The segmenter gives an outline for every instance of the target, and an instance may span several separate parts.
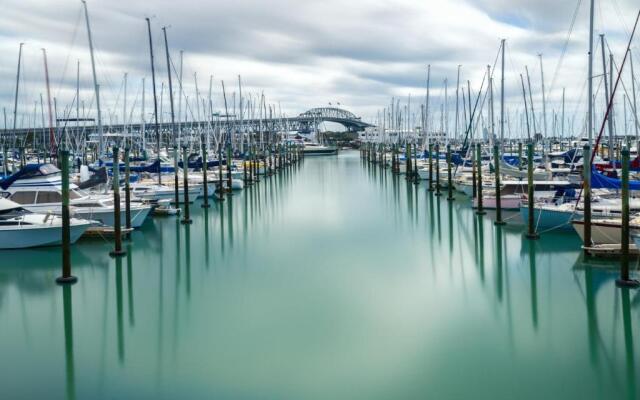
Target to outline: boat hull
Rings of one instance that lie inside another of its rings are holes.
[[[571,224],[572,218],[577,215],[571,211],[560,211],[538,208],[534,208],[534,220],[536,224],[537,230],[545,230],[556,229],[571,232],[574,230]],[[520,207],[520,213],[523,221],[528,221],[529,213],[527,205]]]
[[[592,243],[597,245],[600,244],[615,244],[620,245],[622,241],[621,228],[621,224],[602,221],[592,221],[591,228]],[[573,227],[583,241],[584,243],[584,221],[573,221],[572,223]],[[627,236],[627,241],[632,244],[634,243]]]
[[[62,226],[57,224],[48,226],[24,226],[14,229],[0,229],[0,249],[22,249],[27,248],[60,245],[62,240]],[[84,223],[72,223],[70,227],[70,243],[73,244],[80,238],[91,225],[91,223],[88,222]]]

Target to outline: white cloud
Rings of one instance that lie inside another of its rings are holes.
[[[583,114],[578,102],[586,77],[587,0],[582,1],[562,68],[555,71],[577,2],[509,0],[375,1],[311,1],[277,0],[268,2],[252,0],[229,2],[173,1],[135,2],[113,0],[106,2],[89,1],[89,8],[99,63],[98,70],[106,109],[118,109],[123,73],[129,72],[129,105],[133,105],[142,77],[150,75],[145,16],[152,16],[159,90],[166,77],[166,65],[160,27],[167,24],[172,57],[177,65],[178,50],[185,50],[184,82],[187,95],[194,98],[194,71],[199,75],[200,92],[207,95],[209,75],[214,74],[215,103],[221,104],[220,80],[224,78],[229,94],[237,89],[237,74],[243,75],[243,94],[257,96],[263,91],[271,104],[278,104],[289,116],[315,106],[338,102],[366,118],[371,118],[390,101],[391,96],[424,97],[426,65],[431,63],[434,104],[441,101],[443,80],[447,77],[453,97],[457,65],[462,65],[463,81],[471,80],[473,89],[477,90],[487,65],[494,62],[501,38],[508,38],[507,91],[509,108],[515,113],[521,106],[519,74],[529,65],[536,106],[540,108],[540,75],[537,54],[543,52],[550,111],[557,108],[563,86],[567,88],[567,110]],[[92,86],[85,28],[79,1],[60,0],[54,7],[46,0],[4,0],[0,23],[0,50],[5,56],[0,64],[0,105],[11,114],[18,43],[25,42],[23,85],[20,99],[22,122],[31,117],[34,102],[44,90],[41,47],[48,48],[52,86],[61,109],[72,102],[75,91],[75,63],[81,59],[81,98],[87,103],[92,101]],[[637,8],[631,0],[618,0],[597,5],[597,29],[606,34],[619,61]]]

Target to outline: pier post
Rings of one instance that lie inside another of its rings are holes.
[[[435,195],[437,196],[441,196],[442,195],[441,191],[440,174],[440,167],[439,163],[440,157],[440,145],[436,143],[435,147],[436,155],[436,191]]]
[[[118,146],[114,146],[112,150],[113,150],[112,174],[113,186],[114,218],[114,232],[115,246],[114,250],[109,253],[112,257],[119,257],[125,255],[126,251],[122,249],[121,217],[121,210],[119,178],[119,150]]]
[[[477,175],[476,171],[477,167],[476,162],[476,157],[475,146],[472,142],[472,144],[470,144],[471,158],[472,174],[472,200],[477,198],[477,188],[476,179]]]
[[[60,156],[62,171],[62,255],[62,276],[55,279],[58,284],[73,284],[77,282],[77,277],[71,275],[70,237],[70,221],[69,198],[69,168],[68,164],[69,152],[65,150],[60,151]]]
[[[447,144],[446,148],[447,154],[446,153],[447,173],[447,185],[448,193],[447,200],[451,201],[454,200],[453,192],[452,177],[452,170],[451,165],[452,161],[451,152],[451,145]]]
[[[585,257],[589,255],[587,248],[591,246],[591,148],[588,144],[583,147],[583,185],[584,207],[583,205],[584,213],[584,247],[583,245]]]
[[[174,140],[173,150],[174,168],[174,199],[175,207],[179,209],[179,187],[178,164],[178,156],[179,154],[177,145]],[[160,170],[159,174],[161,174],[161,162],[158,169]],[[184,167],[184,162],[183,165]]]
[[[630,157],[628,148],[625,147],[621,152],[622,172],[622,189],[621,193],[622,197],[622,207],[621,211],[622,215],[621,238],[621,262],[620,277],[616,281],[617,286],[622,287],[636,287],[640,285],[639,281],[630,279],[629,272],[629,243],[630,239],[629,216],[629,167]]]
[[[187,146],[183,146],[183,180],[184,202],[184,217],[181,221],[182,224],[190,224],[193,222],[190,218],[189,193],[188,174],[188,160],[187,162],[188,154],[188,150]]]
[[[418,171],[418,167],[417,163],[418,157],[418,147],[417,142],[413,148],[414,162],[414,166],[413,183],[417,186],[420,182],[420,177]]]
[[[216,191],[216,199],[219,201],[224,201],[225,197],[224,196],[223,181],[222,158],[222,153],[221,144],[219,144],[218,147],[218,179]]]
[[[494,222],[495,225],[504,225],[505,223],[502,219],[501,201],[500,164],[501,159],[500,156],[500,147],[496,144],[494,144],[493,153],[494,162],[495,186],[496,218]]]
[[[428,173],[428,191],[432,192],[434,191],[433,182],[433,159],[432,155],[433,149],[433,144],[430,143],[428,147],[429,154],[428,157],[428,162],[429,166]]]
[[[202,159],[203,187],[204,185],[204,200],[201,206],[203,208],[210,208],[209,202],[208,185],[208,179],[207,172],[208,168],[207,151],[206,142],[203,134],[201,137]],[[244,169],[244,175],[245,173],[244,180],[246,184],[246,169]]]
[[[392,144],[391,147],[390,151],[391,153],[391,170],[392,174],[396,174],[396,160],[395,149],[395,145]]]
[[[522,170],[522,157],[523,147],[522,142],[519,141],[518,144],[518,166],[519,170]]]
[[[231,170],[233,154],[232,153],[231,145],[228,145],[227,150],[227,160],[226,164],[227,168],[227,191],[231,196],[232,194],[232,177]]]
[[[533,157],[534,159],[533,143],[529,142],[527,145],[527,157],[528,167],[527,171],[528,185],[528,230],[526,236],[529,239],[538,239],[539,237],[535,230],[534,210],[535,196],[534,190],[533,171]]]
[[[132,228],[131,217],[131,204],[130,181],[130,147],[125,147],[124,155],[125,167],[125,226],[127,230],[126,239],[130,239],[130,229]]]
[[[411,173],[412,168],[411,165],[411,144],[407,142],[405,148],[405,156],[406,160],[405,177],[406,180],[410,180],[412,172]]]
[[[476,191],[477,193],[477,206],[476,215],[482,215],[486,214],[483,207],[483,197],[482,188],[483,184],[482,173],[482,143],[477,143],[476,151],[477,179]]]
[[[256,153],[256,149],[255,144],[251,149],[251,181],[254,182],[258,182],[258,167],[256,163],[256,158],[257,160]]]
[[[6,146],[3,146],[3,175],[6,177],[8,174],[8,152]]]

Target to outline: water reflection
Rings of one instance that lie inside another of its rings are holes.
[[[630,288],[621,288],[621,301],[624,331],[625,356],[626,366],[627,388],[627,399],[636,399],[636,387],[635,358],[632,326],[631,315]]]
[[[34,376],[49,378],[65,364],[66,380],[59,379],[59,396],[97,398],[205,398],[209,397],[328,398],[404,398],[432,396],[436,398],[493,398],[497,387],[509,398],[554,398],[568,383],[581,382],[567,398],[638,398],[636,357],[639,292],[614,287],[615,272],[585,263],[573,238],[545,234],[539,241],[523,240],[520,228],[494,226],[491,219],[475,215],[464,197],[444,203],[423,185],[411,185],[378,166],[370,171],[342,156],[332,160],[309,160],[304,168],[270,177],[207,210],[194,206],[194,225],[182,225],[173,218],[155,218],[135,233],[122,260],[108,258],[110,243],[82,242],[73,247],[74,271],[81,281],[71,289],[59,288],[52,284],[60,269],[50,261],[60,256],[55,248],[21,253],[23,263],[0,266],[0,335],[9,341],[0,342],[0,353],[7,359],[25,358],[28,368],[0,366],[9,398],[42,398],[11,382]],[[75,380],[74,345],[80,374]],[[348,384],[340,383],[354,369]],[[55,290],[63,291],[62,305]],[[485,372],[490,359],[491,374]]]
[[[115,262],[115,277],[116,281],[115,285],[116,289],[116,307],[117,321],[116,325],[117,329],[117,341],[118,357],[120,364],[124,364],[124,355],[125,351],[124,344],[123,310],[123,293],[122,270],[122,257],[116,257]]]
[[[537,284],[536,259],[536,248],[534,240],[527,239],[527,243],[529,251],[529,259],[530,281],[531,310],[531,314],[532,324],[535,331],[538,326],[538,307]]]
[[[75,375],[74,343],[73,330],[73,316],[72,293],[72,285],[63,285],[61,288],[63,299],[64,338],[65,358],[66,395],[67,399],[72,400],[76,398]]]
[[[128,308],[129,324],[132,328],[135,324],[135,312],[134,301],[133,278],[133,274],[132,251],[132,247],[131,243],[129,243],[126,250],[127,252],[126,256],[127,268],[127,280]]]

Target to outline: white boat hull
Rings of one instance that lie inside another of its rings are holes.
[[[34,226],[24,225],[13,229],[4,227],[0,229],[0,249],[21,249],[34,247],[51,246],[60,245],[62,240],[62,227],[60,223],[53,225],[32,225]],[[72,220],[70,228],[70,244],[75,243],[92,224],[87,221],[80,222]]]

